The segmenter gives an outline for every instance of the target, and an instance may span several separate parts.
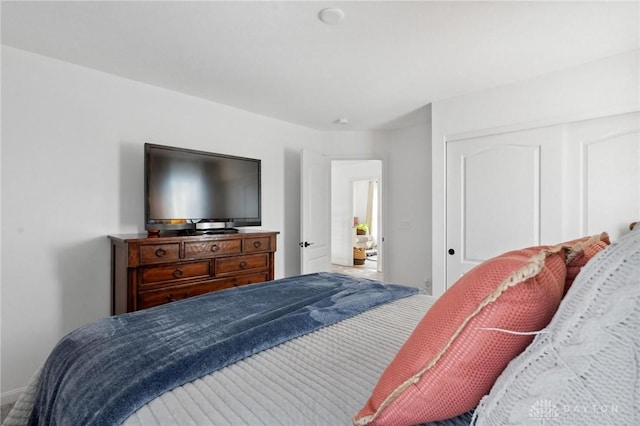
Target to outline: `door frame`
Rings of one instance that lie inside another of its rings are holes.
[[[380,173],[378,189],[379,221],[379,233],[380,231],[378,246],[380,266],[382,269],[382,276],[384,280],[386,265],[384,251],[384,231],[386,228],[387,208],[384,195],[385,193],[385,172],[386,162],[384,158],[358,157],[334,157],[324,156],[328,161],[328,172],[331,174],[331,165],[333,161],[380,161]],[[304,215],[304,186],[301,181],[301,210],[300,233],[300,242],[304,243],[305,230],[303,229],[305,226],[302,216]],[[302,251],[305,247],[300,247],[300,266],[302,274],[303,269],[304,255]],[[331,198],[331,176],[329,178],[329,195]],[[329,220],[331,215],[331,206],[329,202],[328,210]],[[329,268],[330,264],[331,247],[329,247]],[[300,162],[302,166],[302,151],[307,151],[309,150],[301,150],[301,158]],[[301,180],[305,170],[301,170]],[[331,233],[331,224],[329,224],[329,229]],[[350,192],[354,189],[351,187]],[[317,154],[322,154],[316,151]]]
[[[378,195],[377,204],[373,207],[377,210],[378,222],[377,230],[378,238],[378,262],[377,271],[382,272],[384,277],[384,253],[383,242],[385,225],[384,198],[383,190],[384,180],[383,175],[384,161],[377,159],[360,159],[354,160],[332,159],[331,164],[332,186],[332,203],[336,194],[333,190],[334,180],[334,173],[337,167],[349,167],[349,164],[340,165],[336,163],[343,162],[348,163],[353,162],[353,169],[358,167],[357,163],[366,162],[377,162],[376,172],[372,174],[368,172],[359,174],[355,173],[347,176],[344,180],[346,187],[347,196],[344,197],[345,202],[352,204],[354,199],[354,182],[376,180],[378,183]],[[352,240],[352,208],[349,208],[349,214],[345,213],[340,217],[338,221],[345,224],[338,236],[345,236],[342,240],[343,244],[341,248],[341,253],[345,253],[349,252],[350,261],[348,265],[352,265],[352,249],[353,245]],[[341,242],[339,237],[335,238],[333,236],[336,230],[333,221],[331,225],[332,235],[332,244]],[[334,208],[332,215],[336,214]]]

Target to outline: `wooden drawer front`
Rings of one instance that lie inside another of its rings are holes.
[[[244,271],[249,271],[255,269],[268,268],[268,254],[260,254],[258,255],[242,256],[226,258],[219,258],[215,260],[215,267],[216,275],[241,272]]]
[[[195,262],[143,268],[141,272],[141,285],[183,279],[199,277],[206,277],[211,275],[210,261],[204,261],[200,262]]]
[[[247,253],[260,252],[269,251],[271,246],[269,237],[262,237],[258,238],[249,238],[245,239],[244,248],[244,252]]]
[[[223,254],[239,254],[243,251],[240,238],[235,240],[204,241],[200,242],[185,242],[185,258],[195,258],[210,257]]]
[[[208,281],[194,284],[190,284],[178,286],[167,287],[155,290],[141,291],[138,294],[138,305],[137,309],[143,309],[187,298],[233,287],[234,284],[232,279],[225,279],[221,280]]]
[[[263,272],[265,273],[261,273],[246,275],[237,276],[228,279],[233,281],[234,286],[241,286],[251,284],[260,283],[268,281],[268,272]]]
[[[140,263],[155,263],[173,260],[178,260],[180,255],[180,243],[167,243],[169,244],[140,245]]]

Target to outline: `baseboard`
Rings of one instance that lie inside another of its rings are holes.
[[[15,403],[18,399],[21,394],[25,391],[26,387],[22,387],[24,388],[21,388],[2,393],[0,396],[0,405],[3,405]]]

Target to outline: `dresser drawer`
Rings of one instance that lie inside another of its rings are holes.
[[[192,278],[198,278],[207,277],[213,275],[211,269],[211,263],[208,261],[202,261],[200,262],[193,262],[176,264],[159,266],[151,266],[142,268],[140,276],[140,284],[143,285],[161,282]]]
[[[229,280],[232,280],[234,286],[241,286],[251,284],[261,283],[269,280],[268,272],[259,273],[246,275],[233,276],[233,278],[229,278]]]
[[[190,284],[188,284],[138,292],[138,299],[137,301],[138,309],[143,309],[175,301],[233,287],[234,283],[232,279],[222,279]]]
[[[173,260],[178,260],[180,257],[180,243],[166,243],[164,244],[148,244],[140,245],[139,248],[140,263],[155,263]]]
[[[268,254],[255,254],[257,255],[241,256],[215,259],[215,274],[218,276],[224,274],[231,274],[244,271],[250,271],[250,270],[267,268],[269,264]]]
[[[270,241],[272,240],[268,237],[259,237],[255,238],[249,238],[245,239],[244,246],[244,253],[262,252],[269,251],[271,246]]]
[[[219,255],[232,254],[241,254],[242,250],[241,239],[235,239],[233,240],[203,241],[199,242],[185,242],[185,258],[196,258],[211,257]]]

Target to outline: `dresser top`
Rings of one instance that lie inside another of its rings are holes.
[[[115,234],[107,236],[112,240],[127,243],[132,242],[153,242],[182,241],[187,240],[191,241],[198,240],[239,239],[237,238],[258,237],[270,236],[279,234],[279,231],[255,230],[239,229],[237,233],[212,233],[200,232],[190,235],[181,235],[174,231],[161,232],[159,236],[150,236],[146,233],[130,234]]]

